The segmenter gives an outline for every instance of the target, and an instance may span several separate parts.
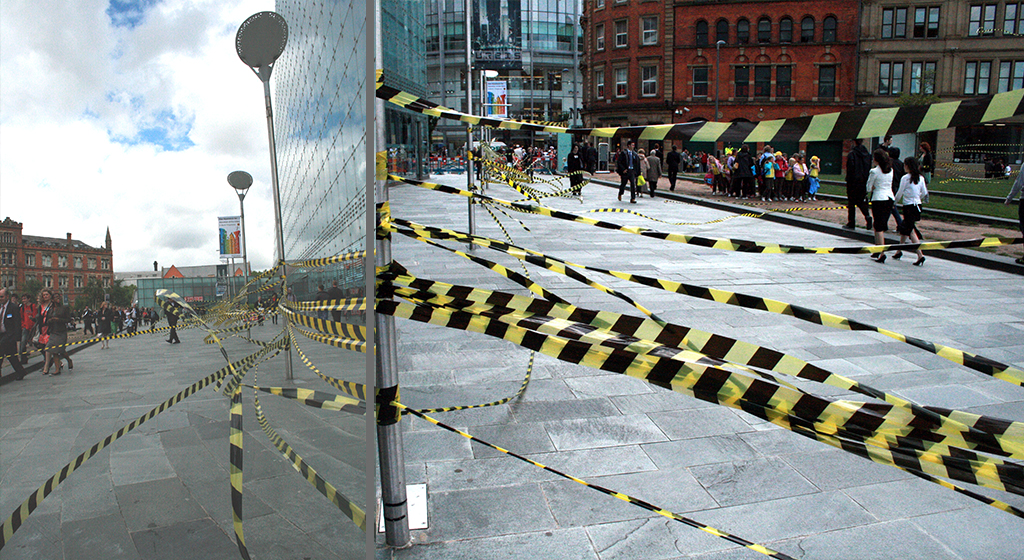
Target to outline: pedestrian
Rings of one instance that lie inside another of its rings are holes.
[[[0,368],[2,368],[4,356],[12,366],[17,380],[23,379],[27,373],[22,364],[18,351],[18,344],[21,339],[22,329],[22,320],[21,307],[11,293],[10,297],[6,288],[0,288]]]
[[[767,152],[761,159],[762,171],[764,186],[762,193],[762,200],[767,201],[772,201],[777,195],[775,186],[776,182],[776,178],[779,171],[779,167],[774,158],[775,155]]]
[[[330,297],[324,289],[324,285],[320,284],[318,286],[318,291],[315,297],[315,301],[320,302],[326,301],[330,299]],[[319,319],[326,320],[328,317],[328,313],[326,309],[317,310],[317,316]]]
[[[816,155],[810,157],[808,186],[808,190],[811,200],[817,201],[816,194],[820,187],[819,173],[821,169],[820,158]]]
[[[620,177],[620,183],[618,195],[618,199],[620,202],[626,185],[628,181],[630,188],[630,203],[636,203],[637,192],[636,177],[640,170],[640,165],[638,155],[633,149],[635,144],[632,140],[628,140],[625,149],[620,149],[616,157],[616,171]]]
[[[670,185],[670,191],[674,191],[681,160],[681,156],[677,150],[677,146],[672,145],[671,150],[666,156],[665,161],[667,169],[667,174]]]
[[[893,172],[888,153],[883,147],[874,151],[872,155],[874,165],[870,172],[866,185],[866,194],[871,202],[875,245],[885,245],[884,234],[887,230],[887,225],[894,203],[894,196],[892,190],[892,182]],[[870,255],[876,262],[882,265],[886,259],[884,251]]]
[[[867,180],[871,170],[872,155],[863,145],[863,139],[856,139],[854,147],[847,156],[846,169],[847,211],[848,219],[843,228],[851,230],[855,229],[855,222],[856,208],[860,209],[866,221],[866,229],[872,229],[872,219],[868,211],[868,205],[865,199]]]
[[[1003,204],[1009,205],[1013,203],[1013,198],[1021,194],[1024,189],[1024,166],[1019,170],[1015,181]],[[1024,235],[1024,195],[1018,202],[1018,217],[1020,230]],[[1015,260],[1015,264],[1024,265],[1024,256]]]
[[[636,152],[639,159],[639,172],[637,178],[637,183],[638,187],[637,192],[637,197],[642,198],[646,189],[647,183],[647,177],[649,165],[648,165],[646,153],[644,149],[640,148]]]
[[[747,144],[742,144],[735,158],[733,163],[735,187],[739,196],[743,199],[753,198],[755,194],[754,171],[755,165]]]
[[[334,305],[340,305],[342,300],[344,299],[344,292],[339,288],[337,280],[333,280],[331,289],[327,293],[330,300],[334,300]],[[341,311],[336,309],[337,310],[331,310],[331,315],[334,322],[341,322]]]
[[[109,348],[109,341],[112,335],[113,327],[115,320],[115,313],[108,301],[103,301],[97,313],[97,323],[98,331],[101,341],[101,349],[105,349]]]
[[[168,324],[170,328],[169,338],[165,341],[174,344],[181,343],[177,333],[176,326],[178,323],[179,318],[177,314],[170,310],[168,310],[167,315]]]
[[[808,194],[808,181],[807,179],[808,169],[801,154],[796,154],[794,158],[794,163],[792,166],[792,170],[794,178],[794,198],[802,202],[807,200]]]
[[[40,292],[39,299],[40,310],[37,322],[40,326],[40,343],[45,339],[45,358],[43,375],[61,375],[62,369],[62,358],[67,360],[69,370],[73,368],[73,363],[68,355],[66,350],[67,336],[67,326],[70,319],[70,311],[68,306],[59,303],[55,292],[50,288],[45,288]],[[50,372],[51,364],[54,368],[54,372]]]
[[[20,360],[22,364],[28,364],[28,356],[32,349],[31,344],[32,337],[36,327],[36,317],[38,313],[38,307],[33,301],[29,294],[26,293],[21,295],[21,307],[22,325],[20,351],[21,353]]]
[[[661,166],[661,160],[656,150],[652,150],[650,155],[647,158],[647,173],[646,178],[650,195],[653,199],[657,185],[662,173]]]
[[[84,311],[82,315],[83,325],[83,334],[90,334],[95,335],[94,324],[95,319],[95,315],[93,311],[87,306]]]
[[[569,175],[569,181],[571,193],[576,196],[581,196],[582,184],[584,180],[583,176],[584,164],[580,151],[580,146],[577,144],[573,144],[571,151],[566,158],[566,168]]]
[[[905,243],[908,237],[912,243],[919,243],[920,240],[915,231],[915,225],[921,215],[921,205],[928,195],[927,185],[920,169],[920,165],[917,159],[909,156],[904,162],[906,173],[902,178],[893,201],[902,201],[903,217],[902,225],[897,228],[901,236],[900,244]],[[913,264],[917,266],[922,266],[926,259],[919,247],[917,251],[918,259]],[[893,260],[899,260],[902,256],[902,251],[898,249],[893,256]]]
[[[931,184],[932,176],[934,169],[935,162],[931,147],[928,142],[921,142],[919,147],[921,151],[920,156],[921,172],[924,177],[927,184]]]

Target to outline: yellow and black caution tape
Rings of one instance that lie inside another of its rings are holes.
[[[342,322],[338,322],[312,317],[293,311],[287,307],[283,306],[281,308],[289,323],[298,324],[321,333],[336,336],[357,340],[366,342],[366,327]]]
[[[907,408],[913,413],[939,425],[937,432],[954,437],[953,443],[972,448],[976,447],[1004,456],[1024,458],[1024,424],[1007,424],[992,438],[988,432],[976,428],[977,421],[973,420],[968,424],[946,418],[902,399],[816,367],[803,361],[766,348],[693,329],[663,322],[655,322],[602,311],[599,319],[574,306],[518,296],[499,298],[493,293],[485,298],[469,299],[452,297],[451,293],[466,293],[465,288],[437,282],[420,280],[407,275],[397,275],[391,280],[397,285],[411,286],[412,290],[395,287],[394,293],[413,303],[424,304],[491,317],[504,322],[503,315],[512,312],[522,314],[521,323],[532,324],[529,314],[543,314],[547,319],[530,328],[574,338],[586,336],[600,345],[612,348],[626,348],[644,354],[664,351],[657,345],[646,341],[655,341],[677,347],[681,344],[695,351],[723,361],[712,361],[696,358],[703,363],[719,367],[727,363],[751,365],[851,390]],[[569,326],[568,319],[586,322],[588,332],[584,335],[580,325]],[[602,334],[608,325],[615,325],[615,336]],[[679,359],[686,356],[681,352],[668,358]],[[901,426],[906,427],[908,420],[904,417]]]
[[[0,549],[2,549],[29,516],[42,502],[48,496],[73,472],[79,468],[89,459],[114,442],[144,423],[195,393],[230,374],[232,371],[243,370],[253,365],[263,350],[230,364],[191,385],[92,446],[52,476],[31,495],[6,519],[0,532]]]
[[[843,254],[876,253],[897,249],[910,251],[973,247],[992,247],[1024,243],[1024,238],[998,237],[989,237],[977,239],[944,241],[923,242],[915,244],[898,244],[838,247],[809,247],[720,238],[711,238],[675,233],[671,233],[634,226],[628,226],[589,218],[537,204],[519,204],[476,193],[472,193],[448,186],[407,179],[389,174],[392,179],[432,190],[470,197],[475,197],[521,211],[633,234],[651,238],[695,245],[708,248],[749,253],[782,254]]]
[[[283,301],[281,305],[295,312],[328,310],[333,311],[365,311],[366,307],[366,298],[346,298],[344,299],[326,300],[306,302],[295,302]]]
[[[261,406],[257,391],[268,389],[256,387],[254,393],[254,406],[259,424],[264,432],[279,451],[302,476],[319,492],[355,523],[361,530],[366,531],[365,511],[353,501],[346,497],[327,481],[294,450],[272,427]],[[319,394],[322,400],[313,399],[313,395],[306,395],[300,400],[299,396],[305,390],[283,389],[279,392],[267,391],[273,394],[296,399],[308,405],[322,404],[350,401],[342,408],[333,408],[329,406],[319,406],[323,408],[356,412],[352,408],[351,399],[337,395]],[[359,406],[360,414],[365,414],[365,406]]]
[[[672,222],[652,217],[642,213],[627,209],[621,208],[604,208],[588,210],[587,213],[624,213],[638,216],[648,220],[676,226],[693,226],[717,224],[735,218],[760,218],[772,213],[787,213],[799,211],[812,211],[845,210],[845,208],[840,206],[830,206],[826,207],[794,208],[769,209],[759,212],[751,212],[740,214],[734,214],[713,220],[702,222]]]
[[[386,85],[386,75],[378,74],[376,86],[377,97],[414,112],[499,129],[571,134],[585,136],[662,141],[717,142],[746,143],[791,141],[798,142],[842,140],[938,130],[1001,120],[1024,114],[1024,90],[1020,89],[983,97],[924,105],[849,110],[803,117],[754,122],[701,122],[656,124],[641,126],[597,128],[570,128],[539,125],[527,122],[484,117],[463,113]]]
[[[365,251],[354,251],[329,257],[313,259],[303,261],[291,262],[285,263],[289,266],[295,268],[318,268],[342,262],[363,259],[367,256]]]
[[[625,374],[705,400],[737,408],[798,433],[794,426],[803,426],[823,434],[840,434],[847,440],[870,446],[872,461],[895,466],[909,464],[925,473],[1024,495],[1024,467],[959,448],[954,453],[946,442],[950,437],[919,426],[924,420],[901,408],[889,405],[859,403],[845,400],[833,401],[783,387],[706,364],[698,353],[662,347],[677,354],[668,359],[652,352],[643,354],[624,347],[609,349],[589,340],[568,338],[536,329],[546,324],[553,330],[571,336],[581,332],[589,334],[594,330],[559,327],[560,323],[543,318],[523,319],[514,313],[491,317],[417,304],[412,305],[382,300],[377,302],[377,312],[428,323],[488,334],[569,362]]]
[[[485,246],[588,283],[587,279],[572,275],[566,266],[597,272],[662,290],[738,306],[792,316],[805,321],[845,330],[872,331],[914,346],[998,379],[1024,387],[1024,370],[971,353],[859,322],[848,318],[780,301],[721,290],[574,263],[494,240],[488,240]],[[408,225],[420,236],[473,242],[473,236],[444,230],[432,230],[419,228],[410,222],[396,221],[397,225]],[[476,258],[475,262],[483,264],[482,259]],[[606,291],[603,286],[590,285]],[[630,304],[637,305],[629,299]]]
[[[319,370],[313,362],[305,355],[293,333],[289,332],[289,337],[301,360],[307,367],[328,384],[349,395],[363,401],[366,401],[366,385],[338,379],[328,376]],[[288,329],[291,330],[291,324]]]
[[[322,334],[321,332],[308,331],[296,325],[295,328],[307,338],[325,344],[348,350],[364,353],[368,350],[366,341],[338,336]]]
[[[670,511],[635,497],[588,482],[505,449],[450,426],[428,416],[421,411],[410,408],[396,400],[392,404],[443,429],[460,435],[468,439],[561,477],[578,483],[585,486],[670,519],[701,530],[772,558],[783,560],[796,560],[789,556],[748,540],[715,528],[703,523]]]

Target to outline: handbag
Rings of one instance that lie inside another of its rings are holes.
[[[642,187],[642,186],[646,185],[647,181],[642,174],[638,176],[636,181],[637,185]]]

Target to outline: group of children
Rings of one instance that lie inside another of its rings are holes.
[[[765,146],[764,152],[756,159],[754,172],[758,193],[743,192],[741,181],[734,176],[735,152],[731,149],[726,149],[724,162],[713,156],[708,156],[709,171],[705,178],[714,195],[725,195],[739,199],[758,198],[763,201],[798,201],[817,200],[816,193],[819,187],[820,158],[813,156],[806,162],[804,153],[797,152],[788,158],[781,152],[773,152],[772,146]]]

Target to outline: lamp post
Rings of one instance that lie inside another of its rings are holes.
[[[274,205],[277,253],[281,263],[281,275],[284,280],[286,273],[282,222],[271,94],[269,83],[274,63],[283,52],[288,39],[288,29],[284,18],[275,12],[265,11],[250,16],[242,23],[236,34],[236,52],[243,63],[250,67],[263,83],[269,142],[273,201]],[[288,381],[293,378],[290,347],[285,354],[285,376]],[[287,291],[286,282],[282,282],[281,300],[286,299]]]
[[[716,77],[715,82],[716,82],[715,93],[716,91],[715,100],[715,113],[712,122],[717,122],[719,118],[719,104],[720,60],[720,49],[722,45],[727,44],[722,40],[718,40],[716,44],[716,69],[715,73]]]
[[[243,200],[253,181],[251,175],[244,171],[235,171],[227,175],[227,180],[230,186],[234,189],[239,198],[242,234],[243,274],[246,287],[248,285],[249,279],[247,259],[247,240],[245,228],[244,209],[244,205]],[[248,303],[247,287],[244,288],[246,295],[246,306]]]
[[[472,87],[473,83],[471,26],[472,18],[472,2],[465,2],[465,52],[466,72],[465,76],[466,96],[466,107],[468,112],[472,113],[473,102]],[[471,192],[474,190],[473,181],[474,163],[471,157],[473,138],[473,125],[467,122],[466,126],[467,134],[467,140],[465,149],[467,180],[467,190]],[[475,235],[475,229],[474,198],[470,197],[467,202],[468,216],[468,234]],[[471,252],[475,249],[471,242],[468,247]]]

